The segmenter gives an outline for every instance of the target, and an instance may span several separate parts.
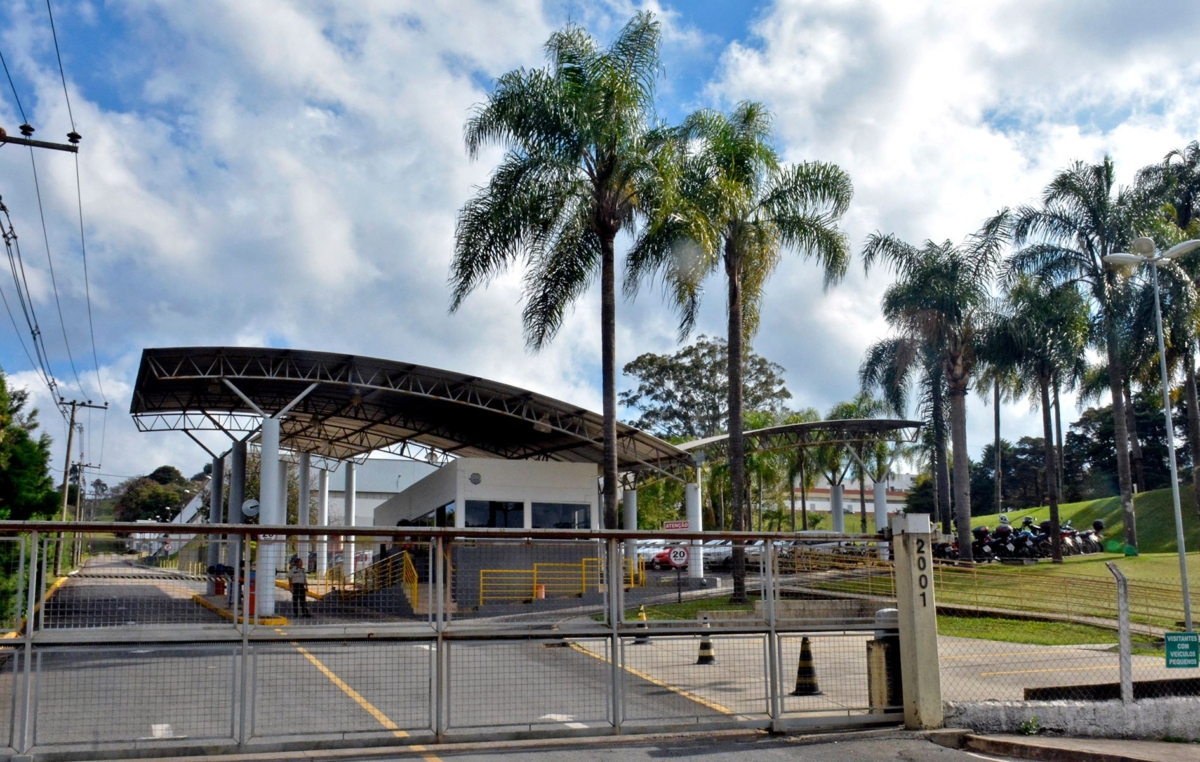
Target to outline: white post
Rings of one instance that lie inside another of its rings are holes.
[[[319,471],[318,488],[317,524],[322,527],[328,527],[329,477],[329,472],[323,469]],[[328,536],[323,534],[317,538],[317,545],[316,572],[318,579],[324,579],[327,571]]]
[[[260,525],[284,524],[278,502],[280,423],[277,418],[263,418],[261,430],[260,474]],[[256,569],[256,613],[260,616],[269,616],[275,614],[275,579],[281,547],[277,542],[259,542]]]
[[[836,533],[844,533],[843,490],[843,484],[831,485],[830,492],[831,515],[832,521],[832,531]]]
[[[638,521],[637,510],[637,489],[628,489],[623,491],[623,528],[628,531],[636,531]],[[624,544],[625,558],[633,563],[635,573],[637,560],[637,540],[627,540]]]
[[[224,499],[224,456],[213,457],[210,489],[209,524],[218,524],[224,521],[223,503]],[[218,536],[210,533],[208,537],[207,554],[207,565],[210,569],[207,576],[206,595],[215,595],[216,578],[211,569],[221,562],[221,549]]]
[[[344,511],[343,522],[348,532],[352,532],[356,519],[356,465],[351,461],[346,461],[346,467],[344,493]],[[353,534],[344,534],[343,539],[343,570],[346,580],[350,579],[354,572],[354,557],[356,549]]]
[[[887,514],[886,483],[875,481],[873,488],[873,495],[874,513],[876,532],[878,534],[882,533],[887,526]],[[887,543],[880,541],[878,549],[881,558],[886,557]]]
[[[298,526],[307,528],[310,524],[310,501],[311,457],[310,453],[302,452],[299,458],[298,486],[299,490],[298,511]],[[306,536],[301,536],[298,541],[298,554],[306,571],[308,567],[308,555],[310,543]]]
[[[279,463],[278,484],[278,508],[280,519],[280,524],[287,525],[291,523],[288,513],[288,490],[289,472],[290,468],[287,461],[280,459]]]
[[[905,724],[909,730],[940,728],[944,723],[939,666],[936,605],[934,597],[930,518],[928,514],[899,514],[892,517],[893,538],[895,545],[895,578],[899,624],[901,663]]]
[[[699,484],[687,484],[685,490],[685,506],[690,531],[703,531],[700,506],[700,489]],[[690,551],[688,569],[689,578],[698,579],[704,576],[703,546],[700,540],[692,540]]]

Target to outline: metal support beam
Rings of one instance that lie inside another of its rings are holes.
[[[352,532],[356,522],[356,465],[352,462],[347,462],[344,487],[344,510],[343,523],[348,531]],[[354,570],[355,541],[352,534],[345,534],[343,538],[343,571],[347,581],[352,577]]]
[[[222,455],[213,458],[210,482],[209,517],[208,524],[214,524],[224,523],[224,483],[225,459]],[[207,549],[207,567],[212,568],[220,563],[221,545],[217,535],[209,534]],[[216,591],[216,576],[210,570],[207,575],[206,595],[214,595]]]

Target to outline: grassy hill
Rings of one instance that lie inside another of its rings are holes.
[[[1172,497],[1169,488],[1137,495],[1135,501],[1139,546],[1140,553],[1177,553]],[[1124,526],[1119,497],[1109,497],[1095,500],[1060,505],[1060,518],[1065,523],[1069,518],[1077,528],[1087,527],[1096,519],[1104,520],[1106,527],[1104,534],[1107,540],[1119,540],[1123,537]],[[1185,542],[1189,551],[1200,549],[1200,522],[1197,517],[1194,494],[1190,487],[1183,486],[1180,493],[1185,533]],[[1024,516],[1031,515],[1039,522],[1049,518],[1048,506],[1008,513],[1010,520],[1019,525]],[[997,518],[994,514],[972,518],[972,526],[983,524],[995,526]]]

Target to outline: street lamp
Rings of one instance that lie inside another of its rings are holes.
[[[1185,543],[1177,473],[1173,423],[1169,395],[1169,384],[1166,361],[1157,271],[1159,262],[1177,258],[1199,247],[1200,240],[1192,240],[1177,244],[1161,254],[1156,254],[1156,248],[1152,238],[1140,237],[1133,240],[1131,244],[1134,253],[1113,253],[1102,258],[1109,264],[1150,264],[1154,291],[1157,337],[1162,381],[1163,405],[1167,441],[1177,543],[1181,575],[1185,630],[1190,632],[1193,628]]]

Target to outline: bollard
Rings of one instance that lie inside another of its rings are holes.
[[[881,714],[903,706],[903,699],[899,637],[898,631],[899,613],[897,609],[887,608],[876,612],[875,619],[877,628],[874,640],[867,642],[867,671],[870,714]]]
[[[811,647],[810,638],[802,637],[801,648],[798,663],[796,680],[794,689],[790,695],[797,696],[812,696],[823,695],[819,687]]]
[[[701,636],[697,665],[707,665],[716,663],[714,647],[708,630],[710,626],[706,618],[703,625],[704,631]]]
[[[648,629],[647,617],[644,606],[639,606],[637,630],[638,634],[634,641],[634,645],[646,644],[650,644],[650,639],[647,633]]]

